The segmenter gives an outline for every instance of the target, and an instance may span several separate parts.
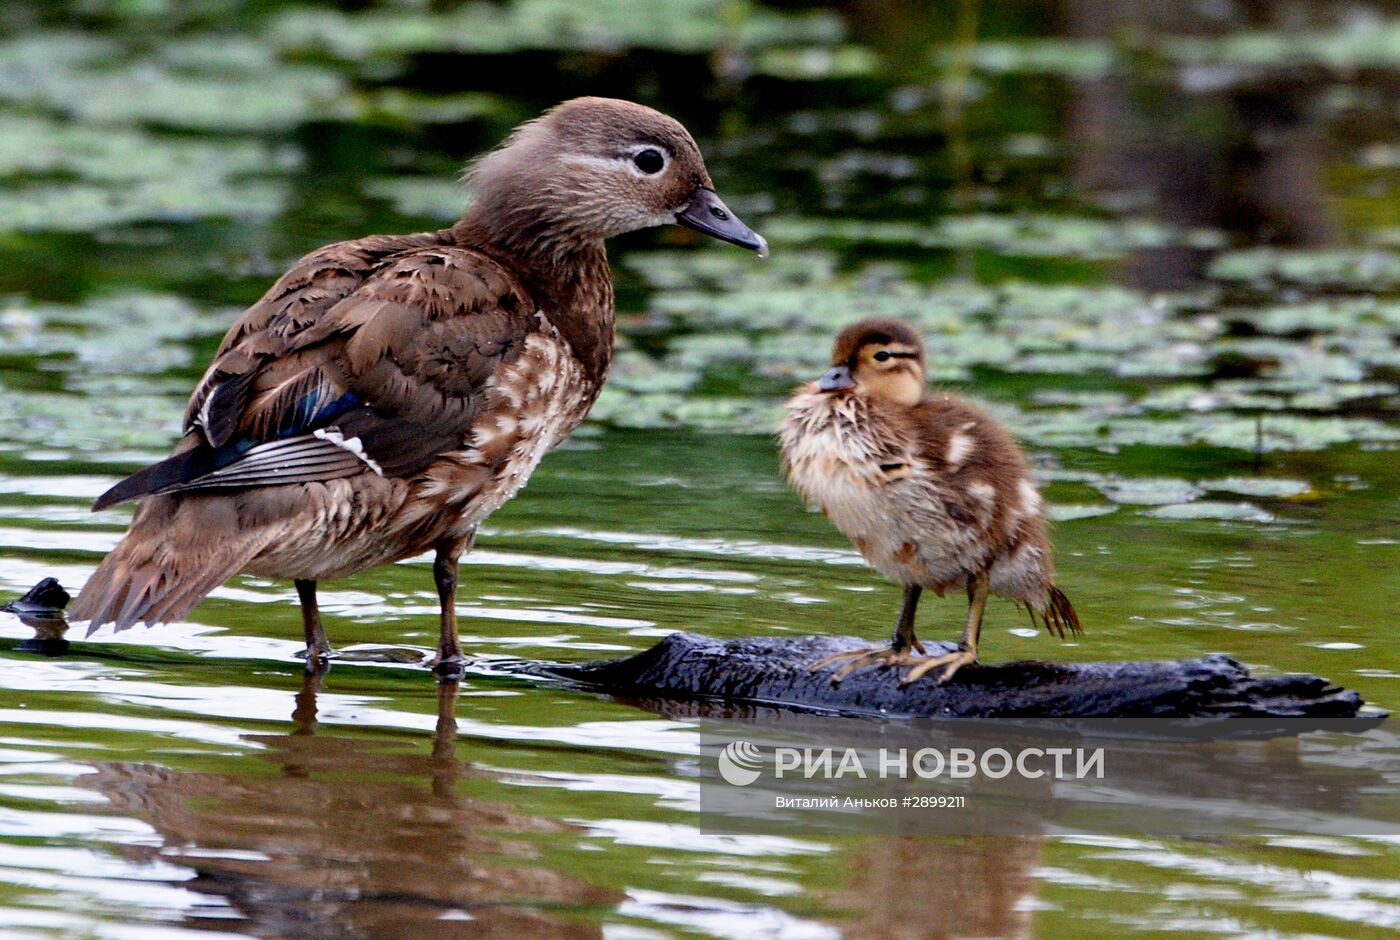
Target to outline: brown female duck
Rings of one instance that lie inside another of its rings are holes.
[[[862,665],[913,666],[902,681],[910,682],[941,666],[940,683],[977,659],[981,622],[989,592],[1023,603],[1053,633],[1081,633],[1078,617],[1066,596],[1055,585],[1042,503],[1021,450],[1007,431],[983,411],[952,395],[926,392],[923,345],[916,331],[897,319],[868,319],[845,329],[836,340],[831,367],[820,380],[802,388],[790,402],[780,433],[783,462],[794,488],[833,522],[877,571],[905,586],[903,605],[890,646],[841,654],[813,665],[814,671],[845,659],[851,660],[833,675],[834,683]],[[923,588],[941,595],[953,586],[965,586],[970,603],[966,626],[958,651],[942,656],[913,656],[927,652],[914,634],[915,610]]]
[[[294,580],[301,601],[309,665],[331,654],[316,607],[316,583],[432,550],[441,611],[438,672],[455,675],[462,667],[454,604],[458,558],[473,542],[478,525],[522,487],[540,460],[581,422],[602,388],[613,348],[614,306],[604,239],[629,231],[675,222],[766,255],[766,243],[729,212],[715,193],[698,147],[680,123],[650,108],[619,100],[580,97],[522,126],[469,170],[472,206],[450,230],[402,236],[374,236],[327,246],[301,259],[233,326],[188,403],[182,438],[170,457],[118,483],[93,508],[141,499],[130,529],[89,580],[74,605],[73,618],[124,628],[179,619],[220,583],[239,573]]]

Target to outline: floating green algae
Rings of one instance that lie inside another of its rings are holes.
[[[680,428],[740,434],[772,434],[778,424],[781,414],[780,403],[750,397],[716,396],[694,396],[668,392],[633,393],[621,385],[608,384],[590,414],[590,419],[619,428]]]
[[[157,134],[134,128],[108,128],[28,114],[4,113],[0,115],[0,176],[70,175],[91,182],[167,181],[177,178],[190,187],[225,184],[241,176],[292,171],[301,165],[301,151],[291,146],[274,146],[251,140],[208,141],[179,136]]]
[[[1147,218],[1110,219],[1101,217],[1040,214],[981,214],[942,216],[926,224],[898,221],[879,222],[847,219],[804,219],[784,217],[765,220],[765,231],[773,242],[799,244],[828,241],[891,245],[928,249],[993,250],[1009,255],[1091,259],[1114,258],[1133,251],[1182,244],[1204,247],[1219,244],[1219,235],[1202,231],[1184,231]]]
[[[843,39],[843,22],[827,13],[787,14],[732,0],[673,0],[667,3],[639,4],[616,0],[579,4],[563,0],[514,0],[505,4],[470,3],[440,12],[383,5],[354,13],[309,9],[290,11],[277,17],[268,31],[273,42],[285,49],[322,51],[350,61],[428,53],[504,53],[525,50],[562,50],[608,52],[644,48],[701,54],[729,45],[745,48],[808,44],[832,45]]]
[[[370,180],[363,184],[363,190],[367,195],[388,201],[400,215],[442,222],[450,222],[460,217],[468,201],[468,195],[464,186],[456,180],[419,176],[383,177]]]
[[[1340,26],[1323,27],[1303,21],[1290,29],[1234,31],[1227,35],[1153,35],[1127,30],[1119,42],[1055,37],[979,40],[967,49],[938,45],[931,54],[934,65],[945,69],[965,60],[977,71],[991,75],[1049,75],[1077,81],[1099,80],[1113,72],[1132,69],[1136,56],[1165,61],[1180,67],[1210,67],[1221,73],[1213,80],[1245,81],[1253,72],[1318,67],[1345,73],[1356,69],[1400,66],[1400,20],[1362,15]]]
[[[500,116],[509,109],[507,103],[495,95],[473,92],[446,94],[430,94],[393,87],[355,92],[339,110],[341,116],[367,123],[387,123],[407,126],[449,124],[459,124],[471,119]]]
[[[283,62],[261,44],[231,38],[207,40],[212,47],[225,43],[235,51],[227,60],[193,56],[188,46],[165,49],[165,56],[133,57],[91,50],[85,38],[60,33],[49,37],[33,37],[0,47],[0,101],[46,109],[98,125],[139,123],[153,126],[245,132],[287,129],[327,113],[348,92],[348,82],[336,72],[316,66]]]
[[[934,64],[942,68],[950,67],[966,54],[973,68],[993,74],[1020,73],[1052,74],[1077,79],[1089,79],[1101,77],[1114,67],[1119,56],[1111,44],[1095,40],[1075,40],[1056,38],[1003,41],[985,39],[977,42],[967,51],[950,48],[937,48],[932,55]]]
[[[679,367],[673,359],[661,364],[644,353],[622,348],[615,353],[609,376],[609,388],[615,388],[636,394],[678,394],[690,390],[699,380],[699,373]]]
[[[35,231],[82,231],[142,221],[186,221],[206,217],[267,218],[284,208],[286,185],[273,177],[298,168],[301,158],[299,149],[250,141],[206,142],[130,128],[100,128],[33,115],[0,113],[0,229]]]
[[[1133,505],[1160,505],[1192,502],[1203,494],[1201,488],[1188,481],[1166,478],[1107,478],[1093,484],[1104,496],[1114,503]]]
[[[94,373],[161,373],[178,366],[197,365],[185,340],[220,334],[232,322],[233,310],[205,310],[176,295],[139,292],[92,297],[80,304],[27,304],[16,301],[0,307],[0,341],[5,349],[20,352],[44,363],[49,371],[71,373],[73,379]]]
[[[134,222],[153,221],[186,222],[208,217],[266,219],[285,207],[286,194],[284,186],[271,182],[252,182],[210,186],[194,192],[178,180],[166,182],[148,181],[113,188],[84,184],[39,184],[0,189],[0,230],[85,232]]]
[[[762,50],[754,59],[755,72],[793,81],[846,79],[869,75],[875,72],[882,64],[877,54],[868,48],[848,44],[834,47],[814,46],[803,48],[775,48]]]
[[[1046,510],[1047,517],[1054,522],[1066,522],[1096,518],[1112,514],[1118,511],[1118,507],[1110,505],[1096,504],[1055,504],[1051,503]]]
[[[1400,66],[1400,22],[1393,19],[1377,21],[1362,17],[1352,24],[1332,29],[1297,29],[1289,31],[1243,31],[1221,37],[1176,37],[1165,40],[1164,49],[1169,56],[1181,62],[1219,64],[1254,67],[1285,68],[1313,65],[1340,70]]]
[[[1231,493],[1259,498],[1296,499],[1312,492],[1312,486],[1306,481],[1277,478],[1257,477],[1232,477],[1200,481],[1200,486],[1210,491]]]
[[[1190,503],[1159,506],[1145,511],[1146,515],[1161,519],[1178,520],[1208,520],[1234,522],[1268,523],[1276,521],[1276,517],[1271,513],[1251,504],[1242,502],[1231,503],[1199,501]]]
[[[1304,286],[1362,290],[1386,290],[1400,286],[1400,255],[1377,249],[1325,249],[1313,250],[1260,247],[1224,252],[1213,259],[1208,270],[1210,276],[1221,280],[1246,282],[1259,285],[1278,284],[1295,284]]]
[[[1373,418],[1334,414],[1350,404],[1395,394],[1395,383],[1382,380],[1400,361],[1392,338],[1395,316],[1388,304],[1368,297],[1322,298],[1295,312],[1286,304],[1219,308],[1219,292],[1208,287],[1181,292],[1146,292],[1108,284],[1050,284],[1011,280],[989,284],[958,278],[917,281],[906,266],[884,260],[841,270],[824,250],[779,247],[773,266],[757,266],[724,252],[663,253],[627,261],[657,291],[648,302],[648,323],[664,329],[660,361],[691,376],[745,369],[761,380],[750,384],[759,394],[775,394],[771,382],[793,383],[815,376],[837,331],[862,316],[896,316],[915,324],[924,335],[928,373],[934,382],[960,386],[1003,375],[1052,377],[1052,391],[1033,390],[1011,419],[1029,443],[1046,446],[1219,446],[1254,452],[1314,450],[1353,439],[1385,444],[1396,439],[1394,427]],[[1065,390],[1057,377],[1096,375],[1119,384],[1114,389]],[[906,223],[877,223],[876,237],[903,240],[920,228]],[[816,236],[822,225],[815,223],[779,236]],[[1253,335],[1231,335],[1245,326]]]

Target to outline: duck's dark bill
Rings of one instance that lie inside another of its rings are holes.
[[[759,257],[768,257],[768,244],[763,237],[754,232],[733,214],[713,190],[701,188],[687,207],[676,215],[676,223],[733,244],[755,251]]]

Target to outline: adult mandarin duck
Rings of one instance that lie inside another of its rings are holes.
[[[123,480],[98,499],[94,511],[131,499],[141,500],[128,532],[84,586],[71,616],[121,628],[179,619],[212,590],[237,573],[294,580],[300,598],[309,666],[332,653],[316,608],[316,583],[430,551],[441,608],[437,672],[455,676],[463,666],[454,604],[459,556],[471,547],[478,525],[522,487],[541,459],[582,421],[602,388],[613,350],[615,305],[604,239],[647,227],[676,223],[766,255],[767,244],[728,210],[716,194],[699,149],[682,124],[650,108],[620,100],[579,97],[523,125],[467,171],[473,201],[449,230],[398,236],[374,236],[328,245],[302,258],[234,324],[187,404],[182,438],[170,457]]]
[[[986,412],[952,395],[926,391],[923,344],[917,332],[900,320],[879,318],[860,321],[838,334],[828,372],[802,389],[790,400],[779,434],[784,465],[793,487],[827,516],[877,571],[904,586],[903,603],[891,645],[830,656],[811,667],[815,671],[849,659],[832,677],[835,683],[861,665],[911,666],[902,685],[941,667],[940,683],[977,659],[980,629],[989,593],[1023,603],[1052,633],[1081,633],[1078,616],[1064,593],[1054,585],[1051,549],[1041,500],[1025,457],[1011,435]],[[941,595],[952,587],[965,587],[970,604],[959,649],[942,656],[927,656],[914,631],[915,611],[924,588]]]

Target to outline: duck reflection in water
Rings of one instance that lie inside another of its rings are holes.
[[[126,845],[118,850],[137,861],[177,862],[196,871],[186,888],[221,897],[249,923],[238,928],[260,936],[295,938],[360,937],[600,937],[600,927],[553,914],[552,910],[613,909],[623,896],[537,862],[541,846],[575,830],[565,822],[521,814],[516,807],[467,795],[471,782],[488,783],[499,775],[470,767],[457,757],[456,682],[444,682],[438,689],[438,714],[431,755],[391,738],[319,734],[317,720],[321,674],[307,674],[296,698],[292,733],[247,736],[265,749],[255,755],[274,764],[280,774],[185,772],[147,763],[107,762],[82,779],[109,799],[115,812],[146,820],[162,838],[160,846]],[[191,926],[207,928],[226,924],[227,911],[219,907],[211,915],[190,913]]]

